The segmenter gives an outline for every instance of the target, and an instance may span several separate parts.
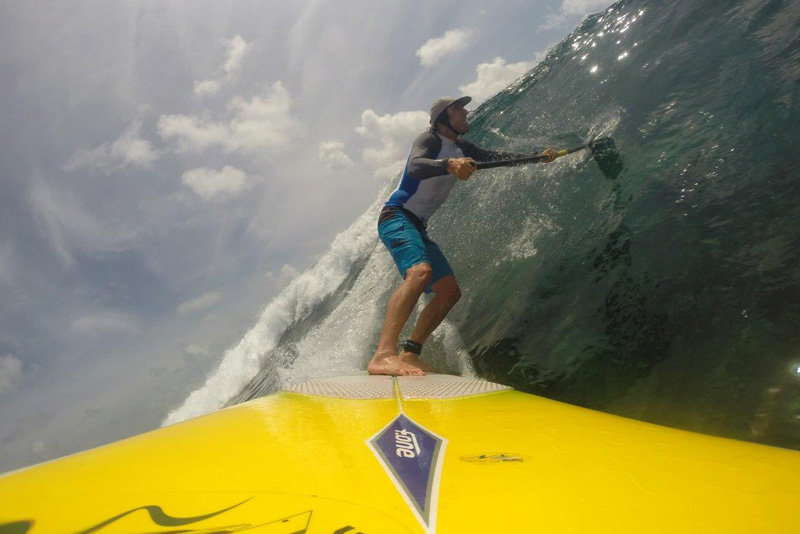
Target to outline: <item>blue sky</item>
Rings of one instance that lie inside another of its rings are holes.
[[[532,68],[550,46],[563,39],[582,18],[611,4],[602,0],[460,2],[320,1],[91,1],[4,1],[0,7],[0,159],[0,448],[0,471],[37,462],[157,427],[165,415],[199,386],[226,349],[239,341],[268,302],[295,276],[323,254],[335,236],[364,212],[399,169],[413,137],[426,126],[428,106],[438,96],[471,94],[478,104]]]

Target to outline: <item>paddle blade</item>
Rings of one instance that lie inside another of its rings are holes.
[[[609,137],[595,139],[587,144],[592,151],[593,158],[596,163],[605,176],[611,179],[615,179],[620,174],[624,167],[623,161],[616,148],[614,140]]]
[[[594,154],[596,152],[601,152],[605,150],[614,150],[616,147],[614,140],[610,137],[601,137],[588,142],[587,144]]]

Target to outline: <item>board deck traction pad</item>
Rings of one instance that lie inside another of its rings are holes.
[[[398,400],[459,398],[512,389],[510,387],[475,378],[463,378],[459,376],[429,373],[423,377],[413,377],[371,376],[367,375],[349,376],[312,380],[288,387],[283,390],[302,394],[351,399],[385,399],[398,398]]]
[[[356,376],[314,380],[289,387],[288,391],[302,394],[355,399],[383,399],[396,398],[398,405],[398,415],[366,442],[399,492],[427,533],[434,534],[436,530],[436,518],[441,472],[447,440],[409,418],[403,411],[403,401],[413,399],[443,399],[473,396],[511,389],[506,386],[478,379],[436,374],[429,374],[424,377]]]

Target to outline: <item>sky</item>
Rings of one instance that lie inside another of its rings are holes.
[[[412,139],[427,126],[430,103],[442,95],[472,95],[471,110],[527,72],[586,16],[610,5],[609,0],[393,1],[384,0],[286,1],[3,0],[0,4],[0,333],[0,472],[40,462],[158,427],[166,413],[184,400],[253,324],[266,305],[293,278],[325,253],[333,238],[368,208],[401,168]]]

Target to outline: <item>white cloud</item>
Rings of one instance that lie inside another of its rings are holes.
[[[263,95],[246,100],[238,96],[230,100],[227,107],[232,116],[228,122],[213,120],[207,116],[200,117],[181,115],[161,115],[157,125],[159,135],[165,140],[173,139],[177,142],[179,151],[192,151],[199,152],[212,147],[220,147],[227,153],[236,152],[254,155],[283,148],[302,133],[303,125],[291,115],[292,97],[279,80],[268,88]]]
[[[356,128],[356,132],[376,143],[380,143],[380,148],[368,148],[363,151],[363,160],[373,168],[376,176],[382,179],[387,179],[393,177],[401,170],[413,139],[429,126],[429,114],[422,111],[401,112],[391,115],[378,116],[373,110],[367,109],[361,115],[361,126]]]
[[[122,134],[119,138],[112,142],[103,144],[93,149],[82,150],[74,154],[64,166],[64,170],[71,171],[85,169],[98,170],[107,174],[134,167],[143,168],[150,168],[154,162],[158,159],[159,155],[153,148],[152,144],[141,136],[142,120],[136,119]]]
[[[201,97],[211,95],[218,93],[221,88],[223,84],[222,80],[218,79],[205,79],[207,80],[195,81],[194,86],[194,94]]]
[[[243,59],[250,45],[239,35],[237,35],[226,42],[228,48],[226,60],[223,66],[223,70],[227,76],[234,75],[240,71]]]
[[[566,23],[572,24],[572,21],[576,18],[581,17],[601,11],[613,3],[608,0],[563,0],[559,8],[558,12],[545,16],[545,22],[539,29],[552,29],[560,26]]]
[[[459,90],[464,94],[472,96],[476,105],[504,89],[531,69],[543,58],[544,53],[540,53],[536,60],[509,64],[501,57],[495,58],[492,62],[480,64],[476,69],[477,73],[477,79],[468,85],[460,86]]]
[[[285,263],[278,273],[274,273],[270,271],[265,274],[265,277],[272,283],[275,288],[282,288],[289,282],[299,274],[299,271],[295,268]]]
[[[244,172],[227,164],[222,170],[218,171],[204,167],[196,168],[185,172],[182,176],[182,182],[203,199],[207,201],[217,198],[238,196],[252,187],[252,182]]]
[[[184,315],[204,310],[210,308],[216,304],[221,300],[221,295],[219,292],[213,291],[212,292],[208,292],[194,299],[189,300],[182,303],[178,306],[177,310],[179,314]]]
[[[250,45],[240,35],[236,35],[228,40],[221,41],[227,48],[225,61],[221,67],[219,75],[216,77],[195,82],[194,87],[194,91],[195,95],[201,97],[216,94],[223,86],[233,81],[241,69],[241,65]]]
[[[471,29],[457,29],[447,31],[443,36],[430,39],[426,42],[416,51],[416,56],[420,57],[420,64],[427,67],[435,64],[445,56],[457,52],[466,48],[471,42],[476,32]]]
[[[15,388],[22,376],[23,365],[21,361],[12,355],[7,355],[0,358],[0,395],[4,393],[12,391]]]
[[[177,140],[180,152],[193,150],[198,152],[215,145],[226,146],[230,131],[230,127],[225,123],[211,121],[206,118],[199,118],[194,116],[178,115],[162,115],[158,121],[157,128],[160,136],[166,140],[173,138]]]
[[[89,334],[120,333],[133,333],[139,330],[135,319],[127,315],[115,312],[103,312],[94,314],[88,314],[72,322],[72,327],[79,332]]]
[[[318,155],[320,160],[324,162],[328,171],[333,171],[339,169],[344,169],[353,167],[354,163],[350,157],[344,153],[345,144],[341,142],[329,141],[329,142],[320,142]]]
[[[613,3],[608,0],[563,0],[559,10],[568,15],[578,15],[582,16],[597,12],[609,6]]]
[[[190,344],[185,346],[182,350],[186,355],[191,356],[203,356],[208,354],[209,352],[208,348],[203,346],[199,346],[194,344]]]

